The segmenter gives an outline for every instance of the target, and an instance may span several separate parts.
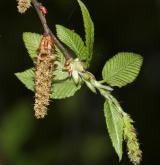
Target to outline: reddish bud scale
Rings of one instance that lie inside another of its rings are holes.
[[[53,76],[54,62],[55,59],[54,54],[54,43],[50,35],[44,35],[41,41],[39,49],[39,53],[37,57],[36,63],[35,82],[35,100],[34,109],[36,118],[44,118],[47,113],[47,107],[49,104],[49,100],[51,92],[51,88]]]
[[[72,69],[71,65],[72,59],[69,59],[65,61],[64,67],[67,72],[68,72],[69,76],[73,75],[72,74]]]
[[[48,13],[47,9],[45,9],[47,8],[41,5],[39,8],[42,14],[45,15]]]

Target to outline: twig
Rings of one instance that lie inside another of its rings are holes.
[[[68,59],[72,58],[72,55],[71,54],[60,42],[52,32],[50,29],[50,34],[52,37],[56,45],[61,51],[64,55],[66,59]]]
[[[68,49],[64,47],[61,43],[52,32],[49,27],[47,23],[45,15],[41,12],[40,8],[41,4],[36,0],[32,0],[32,3],[38,15],[44,30],[45,35],[46,34],[50,34],[52,37],[55,43],[55,44],[61,51],[64,55],[66,59],[68,59],[72,58],[72,57],[71,53],[67,50]]]

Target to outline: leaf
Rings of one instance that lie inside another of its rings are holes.
[[[74,95],[76,91],[78,91],[80,89],[81,85],[77,85],[77,87],[72,79],[67,79],[67,80],[59,82],[53,82],[52,89],[52,93],[51,98],[56,99],[62,99],[70,97]]]
[[[26,48],[29,54],[32,59],[36,57],[37,55],[37,51],[39,47],[42,37],[42,35],[35,33],[28,32],[24,32],[23,35],[23,40]]]
[[[56,76],[54,77],[53,86],[52,84],[52,89],[51,98],[56,99],[62,99],[73,96],[74,95],[76,91],[80,89],[81,85],[76,86],[72,79],[66,79],[66,77],[62,77],[62,72],[61,74],[59,70],[59,72],[55,72]],[[17,78],[29,89],[33,91],[34,91],[34,76],[35,74],[34,69],[29,69],[25,71],[20,73],[16,73]],[[63,81],[58,81],[61,80],[62,80],[63,78]],[[60,75],[61,77],[58,76]]]
[[[55,70],[53,74],[54,74],[54,80],[64,80],[68,78],[68,73],[65,71],[63,71],[59,69],[58,69],[56,70]]]
[[[122,116],[119,111],[118,108],[119,107],[114,106],[116,105],[111,102],[113,101],[107,100],[104,105],[104,112],[106,120],[108,130],[110,137],[112,141],[113,146],[115,149],[118,155],[120,160],[121,160],[122,156],[122,150],[123,134],[123,120]]]
[[[56,64],[57,64],[56,68],[53,73],[54,77],[54,80],[62,80],[67,79],[69,75],[68,76],[68,72],[64,71],[62,71],[65,63],[65,59],[63,55],[60,50],[56,47],[55,46],[56,49],[55,50],[56,54],[55,54],[57,61],[54,62],[56,66]]]
[[[88,55],[89,53],[88,60],[87,58],[88,64],[89,64],[92,58],[93,51],[94,37],[94,25],[89,13],[88,10],[82,1],[78,0],[78,2],[80,6],[83,17],[84,24],[85,30],[85,35],[86,43],[85,41],[88,51]]]
[[[30,69],[29,69],[23,72],[17,73],[15,74],[20,81],[30,90],[34,91],[34,75],[35,77],[34,69],[32,68]]]
[[[103,78],[108,84],[112,86],[116,86],[121,87],[127,85],[127,84],[132,82],[135,80],[139,73],[142,65],[143,60],[142,56],[139,55],[134,53],[125,52],[121,52],[116,55],[108,61],[106,63],[103,69],[102,74]]]
[[[72,49],[77,56],[82,60],[86,60],[88,56],[88,53],[83,41],[80,36],[76,33],[67,28],[64,27],[60,25],[56,25],[57,35],[59,39],[71,49]]]
[[[56,60],[58,60],[63,66],[65,62],[65,58],[62,52],[58,49],[56,45],[55,46],[55,50]]]

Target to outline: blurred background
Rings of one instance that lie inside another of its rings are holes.
[[[104,99],[99,95],[92,94],[85,86],[72,97],[65,100],[55,100],[50,104],[48,115],[44,120],[37,120],[34,118],[33,105],[33,93],[25,88],[21,82],[14,76],[14,72],[19,72],[29,68],[33,65],[22,42],[22,33],[26,31],[42,33],[42,28],[38,18],[34,10],[30,9],[26,14],[22,15],[17,12],[16,4],[16,0],[0,0],[0,87],[0,165],[100,165],[131,165],[127,157],[124,144],[124,153],[122,162],[120,164],[112,146],[107,131],[103,111],[103,105]],[[104,0],[100,1],[90,0],[84,0],[89,10],[95,25],[95,37],[94,56],[90,70],[95,75],[97,79],[101,80],[101,71],[106,61],[119,51],[129,51],[141,54],[144,58],[144,62],[142,70],[137,80],[132,84],[120,89],[116,88],[113,93],[119,100],[125,111],[129,113],[136,122],[135,123],[143,152],[143,165],[159,164],[160,149],[160,118],[159,97],[160,87],[160,0]],[[83,24],[81,14],[78,4],[75,0],[47,0],[43,1],[49,12],[47,18],[50,26],[55,33],[55,24],[61,24],[74,30],[84,37]]]

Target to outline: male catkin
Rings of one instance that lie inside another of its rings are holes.
[[[20,14],[27,12],[25,11],[31,7],[31,0],[17,0],[18,2],[18,6],[17,6],[19,13],[22,13]]]
[[[49,36],[51,35],[44,35],[41,41],[41,42],[39,50],[39,54],[38,54],[35,66],[36,67],[35,78],[35,100],[34,109],[36,118],[44,118],[47,113],[47,107],[49,104],[49,100],[51,92],[51,88],[53,75],[54,61],[55,60],[54,55],[54,44],[52,38]]]

